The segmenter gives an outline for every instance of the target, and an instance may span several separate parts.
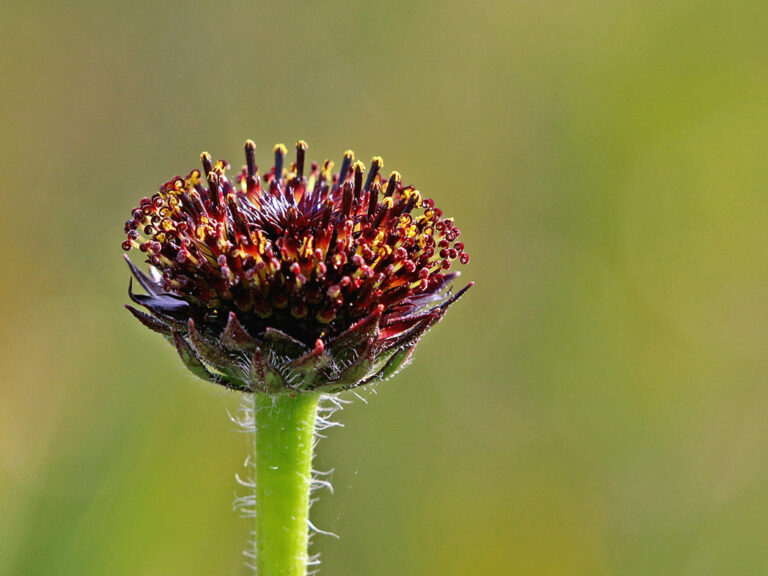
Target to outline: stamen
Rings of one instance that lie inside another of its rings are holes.
[[[201,155],[201,160],[206,178],[207,178],[208,174],[212,171],[212,158],[208,152],[203,152]]]
[[[383,158],[377,156],[372,159],[371,165],[371,169],[368,175],[365,185],[364,189],[368,190],[376,177],[381,167],[383,167]]]
[[[207,174],[208,190],[209,200],[215,213],[220,208],[219,188],[219,177],[217,173],[210,170]]]
[[[341,211],[340,215],[342,222],[349,215],[354,195],[353,186],[349,181],[346,181],[343,186],[343,193]]]
[[[282,177],[283,168],[284,164],[284,160],[287,153],[287,149],[284,144],[279,144],[274,147],[275,163],[275,167],[274,178],[279,181]]]
[[[385,194],[385,197],[390,197],[394,192],[397,186],[401,180],[401,176],[399,172],[393,171],[390,176]]]
[[[339,173],[339,178],[337,183],[337,187],[341,187],[343,183],[347,178],[349,169],[351,164],[354,159],[354,152],[351,150],[347,150],[344,155],[343,159]]]
[[[410,197],[407,202],[403,210],[404,213],[409,213],[413,209],[420,198],[419,192],[414,192]]]
[[[247,140],[245,143],[245,153],[247,168],[247,175],[250,177],[254,177],[256,171],[255,156],[255,150],[256,144],[251,140]]]
[[[242,214],[239,210],[237,204],[235,195],[229,195],[227,198],[227,205],[231,215],[235,230],[244,237],[246,243],[250,244],[250,235],[248,225]]]
[[[324,230],[328,228],[333,210],[333,203],[331,199],[327,198],[324,204],[323,214],[319,230]]]
[[[369,219],[373,216],[378,202],[378,197],[380,190],[380,186],[378,182],[374,182],[371,186],[369,191],[369,195],[368,210],[367,215]]]
[[[386,200],[382,202],[371,225],[372,229],[378,228],[387,215],[387,214],[392,206],[392,200]]]
[[[297,161],[296,159],[297,171],[297,177],[300,181],[303,177],[304,168],[305,160],[305,155],[308,145],[305,141],[301,140],[297,142],[296,147]]]
[[[362,175],[365,168],[364,164],[358,160],[354,165],[354,195],[357,199],[362,193]]]

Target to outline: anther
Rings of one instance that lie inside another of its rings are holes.
[[[385,197],[390,197],[394,192],[401,179],[400,173],[396,171],[393,171],[390,176],[386,190]]]
[[[214,210],[219,210],[219,179],[218,175],[214,172],[208,172],[207,175],[208,187],[208,191],[209,199]]]
[[[353,199],[353,188],[351,183],[347,181],[343,186],[343,192],[341,212],[342,219],[345,219],[349,214],[351,207]]]
[[[417,202],[419,198],[419,194],[415,192],[409,199],[403,210],[404,213],[408,213],[415,207]]]
[[[381,167],[383,167],[383,158],[377,156],[372,159],[371,165],[371,169],[368,175],[364,189],[368,190],[376,177]]]
[[[199,215],[203,215],[207,216],[207,212],[205,209],[200,196],[197,190],[192,191],[190,195],[191,205],[194,206],[195,210]]]
[[[227,199],[227,203],[235,230],[242,235],[247,243],[250,243],[250,238],[248,224],[239,210],[237,204],[233,195],[228,195]]]
[[[245,141],[245,153],[247,169],[247,174],[249,177],[253,177],[256,171],[255,156],[255,149],[256,145],[251,139]]]
[[[355,197],[359,197],[362,192],[362,178],[365,167],[363,163],[357,160],[354,165],[354,189]]]
[[[378,201],[378,197],[380,190],[380,185],[375,181],[371,186],[369,190],[369,195],[368,210],[367,214],[368,218],[373,217]]]
[[[299,140],[296,145],[296,153],[297,177],[300,181],[303,177],[304,168],[305,160],[305,154],[308,147],[307,143],[303,140]]]
[[[203,167],[206,178],[212,170],[212,160],[210,154],[207,152],[203,152],[201,155],[201,160]]]
[[[323,214],[321,222],[319,229],[323,230],[327,228],[329,224],[333,209],[333,201],[329,198],[325,199]]]
[[[282,177],[282,173],[284,164],[284,160],[287,153],[287,148],[283,144],[279,144],[274,147],[275,163],[274,165],[275,169],[274,176],[276,180],[280,180]]]
[[[339,179],[336,186],[340,187],[347,178],[348,172],[351,164],[354,159],[354,152],[351,150],[347,150],[344,154],[343,160],[341,166],[339,173]]]
[[[371,225],[372,229],[378,228],[387,215],[391,206],[391,202],[389,203],[383,202],[379,207],[378,211]]]

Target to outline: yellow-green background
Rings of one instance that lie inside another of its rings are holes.
[[[249,525],[230,510],[247,442],[226,417],[239,398],[193,380],[160,337],[143,330],[123,309],[129,275],[120,250],[123,223],[138,200],[165,180],[193,168],[202,149],[239,165],[243,140],[253,138],[263,166],[275,142],[307,139],[312,159],[335,158],[350,146],[366,161],[376,153],[455,217],[472,258],[464,273],[478,284],[422,342],[413,365],[364,404],[357,401],[339,416],[347,428],[332,430],[319,447],[318,468],[334,468],[335,495],[324,494],[312,510],[315,524],[342,536],[315,538],[327,575],[768,575],[768,260],[766,222],[768,215],[768,5],[763,1],[422,2],[30,2],[0,1],[0,575],[245,575],[240,554]]]

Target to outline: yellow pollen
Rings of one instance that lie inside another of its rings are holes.
[[[300,249],[300,255],[305,258],[311,258],[313,251],[313,239],[311,236],[307,236],[304,240]]]

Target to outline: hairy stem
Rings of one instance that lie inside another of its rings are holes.
[[[309,501],[311,482],[311,467],[314,429],[319,395],[309,394],[271,396],[255,393],[253,397],[255,424],[254,458],[255,470],[255,504],[256,572],[258,576],[305,576],[307,560]]]

